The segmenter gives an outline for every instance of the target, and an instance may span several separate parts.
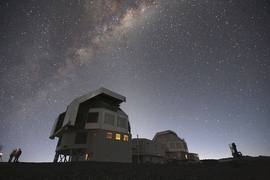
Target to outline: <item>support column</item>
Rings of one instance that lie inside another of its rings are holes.
[[[60,153],[56,152],[54,158],[53,162],[55,163],[58,162],[59,154]]]

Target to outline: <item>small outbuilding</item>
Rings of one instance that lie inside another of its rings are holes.
[[[165,152],[163,144],[159,143],[160,142],[155,142],[151,140],[143,138],[135,138],[133,139],[132,140],[132,162],[135,163],[164,163],[166,160]]]

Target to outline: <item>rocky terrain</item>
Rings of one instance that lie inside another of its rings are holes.
[[[133,164],[119,163],[85,162],[55,163],[8,163],[4,162],[0,163],[0,180],[19,179],[42,179],[46,180],[61,179],[67,179],[98,180],[102,179],[113,180],[113,179],[120,180],[124,179],[133,180],[138,180],[143,179],[148,180],[152,179],[156,180],[163,179],[202,180],[204,179],[215,180],[225,179],[232,180],[234,179],[239,180],[265,180],[270,179],[270,161],[255,161],[238,164],[228,162],[206,161],[201,164],[190,164],[186,165],[170,164]]]

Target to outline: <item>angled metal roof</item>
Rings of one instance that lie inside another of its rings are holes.
[[[115,103],[119,104],[123,102],[126,102],[126,98],[125,97],[121,95],[111,91],[105,88],[102,87],[98,89],[82,96],[75,99],[77,101],[80,103],[82,102],[90,99],[97,96],[102,96],[108,98],[114,102]]]
[[[72,101],[68,107],[66,113],[66,114],[63,125],[64,124],[69,123],[70,125],[74,125],[78,110],[80,103],[84,102],[88,100],[98,96],[103,97],[107,99],[109,99],[113,102],[117,104],[119,104],[123,102],[126,102],[126,98],[123,96],[119,94],[113,92],[109,90],[102,87],[96,90],[84,95],[77,98]]]
[[[182,140],[183,142],[183,139],[179,138],[177,134],[173,131],[169,130],[164,131],[158,132],[157,132],[154,137],[153,140],[153,141],[157,140],[158,137],[163,136],[163,140],[165,141],[174,140]]]
[[[126,97],[111,91],[105,88],[102,87],[98,89],[79,97],[75,99],[68,105],[63,123],[62,128],[58,130],[59,132],[64,127],[68,125],[74,125],[77,115],[79,107],[80,104],[93,98],[98,97],[99,97],[110,100],[113,103],[117,105],[118,105],[123,102],[126,102]],[[53,138],[57,132],[53,133],[56,127],[56,121],[55,123],[50,137]]]

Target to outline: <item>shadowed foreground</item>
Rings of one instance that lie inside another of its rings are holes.
[[[0,163],[0,180],[11,179],[48,179],[46,180],[55,179],[147,179],[145,180],[154,179],[183,179],[187,180],[212,179],[226,179],[230,180],[234,179],[241,180],[255,180],[260,179],[265,180],[270,178],[270,165],[269,161],[258,161],[256,162],[250,162],[244,165],[237,165],[229,163],[207,162],[196,165],[192,164],[186,165],[164,164],[165,165],[157,164],[136,164],[114,163],[89,162],[55,163],[56,164],[50,163]]]

